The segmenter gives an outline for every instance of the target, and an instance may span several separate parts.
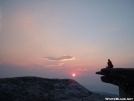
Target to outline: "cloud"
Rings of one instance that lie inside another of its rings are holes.
[[[51,61],[63,61],[76,59],[74,57],[70,56],[63,56],[61,57],[56,57],[58,58],[54,57],[42,57],[44,58]]]
[[[76,70],[81,71],[87,71],[89,69],[85,68],[79,68]]]
[[[44,66],[46,67],[62,67],[64,63],[58,63],[56,64],[52,64]]]

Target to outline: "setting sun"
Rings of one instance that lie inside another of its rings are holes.
[[[72,74],[73,77],[77,75],[73,74]]]

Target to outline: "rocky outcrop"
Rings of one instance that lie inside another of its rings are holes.
[[[0,101],[105,101],[105,100],[104,96],[94,93],[88,90],[81,85],[77,82],[75,80],[69,79],[52,79],[36,77],[16,77],[14,78],[6,78],[0,79]]]
[[[101,79],[103,82],[113,84],[119,87],[119,93],[120,97],[127,98],[134,98],[134,69],[132,68],[105,68],[101,69],[101,71],[95,73],[98,74],[103,75],[101,78]]]

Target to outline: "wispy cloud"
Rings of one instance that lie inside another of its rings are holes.
[[[44,67],[62,67],[64,63],[58,63],[54,64],[47,65]]]
[[[87,71],[89,69],[85,68],[79,68],[76,70],[81,71]]]
[[[64,61],[76,59],[74,57],[70,56],[63,56],[61,57],[56,57],[58,58],[54,57],[42,57],[44,58],[51,61]]]

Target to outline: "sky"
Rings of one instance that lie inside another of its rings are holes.
[[[69,0],[0,0],[0,78],[12,77],[21,76],[34,76],[50,78],[69,78],[74,79],[86,87],[90,85],[90,89],[95,88],[100,91],[106,91],[112,93],[117,93],[118,88],[111,85],[102,83],[100,79],[100,76],[95,74],[95,72],[100,71],[101,68],[105,68],[107,64],[107,60],[109,59],[113,62],[114,68],[133,68],[134,66],[134,26],[134,0]],[[76,73],[76,77],[72,77],[72,73]],[[103,90],[107,87],[112,89],[110,90]]]

